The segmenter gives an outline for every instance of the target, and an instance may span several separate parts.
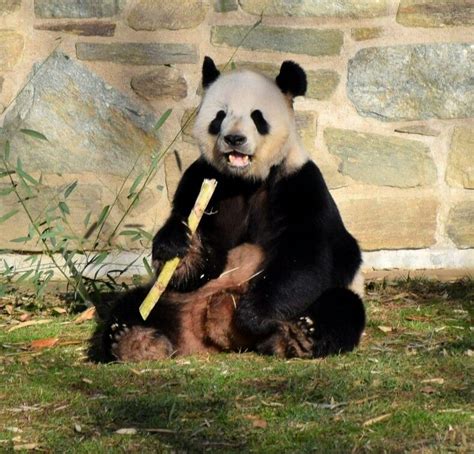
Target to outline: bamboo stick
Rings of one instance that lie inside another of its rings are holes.
[[[174,273],[180,262],[180,258],[176,257],[165,263],[156,281],[146,297],[140,306],[139,311],[145,321],[167,287]],[[217,184],[216,179],[204,179],[198,196],[194,206],[189,215],[187,222],[189,228],[192,236],[196,232],[198,225],[213,194]]]

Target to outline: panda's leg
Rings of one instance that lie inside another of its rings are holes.
[[[339,288],[334,288],[323,293],[320,298],[308,308],[302,316],[295,320],[287,322],[282,322],[280,328],[264,342],[259,344],[258,351],[264,354],[270,354],[282,357],[320,357],[352,351],[358,344],[365,326],[365,311],[361,298],[349,289]]]
[[[139,307],[151,287],[147,286],[134,289],[123,294],[112,304],[106,319],[99,323],[90,343],[89,358],[97,362],[124,361],[136,361],[168,358],[174,351],[174,339],[166,332],[167,327],[175,327],[179,317],[179,311],[173,310],[176,308],[160,304],[155,307],[145,323],[139,313]]]

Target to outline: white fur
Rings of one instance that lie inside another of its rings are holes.
[[[283,94],[274,81],[261,74],[246,70],[229,73],[220,76],[205,92],[196,120],[193,133],[198,142],[203,157],[224,172],[238,171],[243,176],[250,178],[266,179],[272,166],[284,162],[284,168],[288,174],[295,171],[309,159],[300,143],[296,128],[291,100]],[[222,138],[229,134],[238,134],[246,137],[245,153],[253,154],[250,166],[244,169],[232,170],[222,158],[222,154],[231,150]],[[270,134],[260,135],[250,115],[253,110],[260,110],[270,126]],[[219,110],[226,112],[226,116],[221,126],[221,131],[217,136],[209,134],[207,129]]]

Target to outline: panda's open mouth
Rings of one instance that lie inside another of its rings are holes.
[[[252,160],[252,156],[242,153],[241,153],[234,150],[230,152],[225,154],[227,162],[230,166],[238,168],[244,168],[250,165]]]

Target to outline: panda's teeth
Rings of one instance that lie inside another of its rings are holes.
[[[231,166],[238,167],[245,167],[250,164],[250,159],[248,155],[236,152],[232,152],[227,155],[227,157],[228,161]]]

